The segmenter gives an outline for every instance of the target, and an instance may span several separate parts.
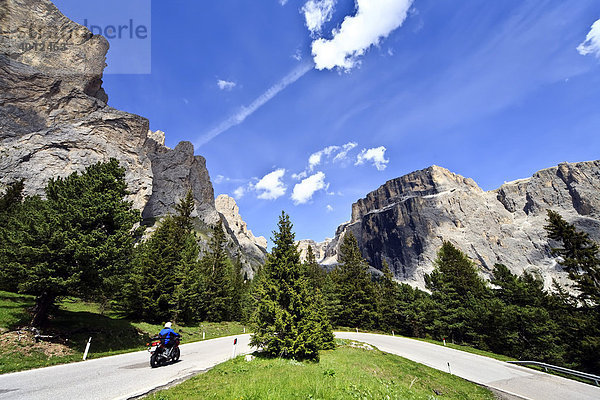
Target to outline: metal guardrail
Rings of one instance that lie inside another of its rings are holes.
[[[529,365],[541,367],[547,371],[549,369],[566,374],[570,375],[575,376],[593,381],[598,386],[600,386],[600,376],[595,375],[574,370],[562,367],[552,365],[541,362],[533,361],[506,361],[509,363],[523,365]]]

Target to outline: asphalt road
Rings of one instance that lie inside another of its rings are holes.
[[[232,354],[233,338],[238,337],[237,354],[250,353],[249,341],[250,335],[246,334],[181,345],[181,361],[166,366],[153,369],[149,368],[149,353],[145,351],[8,374],[0,375],[0,400],[18,399],[35,400],[58,399],[62,400],[111,399],[127,399],[144,394],[152,390],[184,379],[230,358]],[[450,363],[451,373],[473,382],[510,394],[518,398],[537,400],[600,399],[600,388],[484,357],[425,342],[404,338],[362,333],[338,332],[335,337],[357,340],[371,344],[385,352],[392,353],[446,372]]]
[[[448,363],[450,364],[451,373],[465,379],[523,399],[540,400],[575,400],[600,399],[600,388],[568,379],[552,375],[489,358],[433,344],[406,338],[362,333],[338,332],[335,337],[356,340],[374,345],[382,351],[400,356],[445,372],[449,372]]]
[[[27,400],[42,400],[57,399],[64,400],[127,399],[190,376],[227,360],[233,355],[233,338],[238,337],[237,354],[250,352],[249,342],[250,334],[220,338],[181,345],[181,359],[176,363],[153,369],[149,365],[150,354],[146,351],[137,352],[74,363],[8,374],[0,375],[0,400],[18,399]]]

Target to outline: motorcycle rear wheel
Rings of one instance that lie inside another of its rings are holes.
[[[171,357],[173,362],[177,362],[179,360],[180,356],[180,349],[177,347],[173,349],[173,352],[172,357]]]
[[[160,364],[160,360],[158,359],[158,355],[155,351],[155,353],[151,355],[150,360],[150,364],[151,368],[155,368],[159,366]]]

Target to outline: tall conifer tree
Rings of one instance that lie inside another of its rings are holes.
[[[340,302],[339,319],[339,323],[352,327],[356,327],[366,329],[370,329],[376,327],[378,317],[376,308],[377,302],[376,290],[369,270],[369,266],[362,256],[357,243],[356,239],[352,233],[348,232],[344,237],[340,250],[340,264],[337,266],[333,276],[335,280],[338,297]]]
[[[575,283],[576,289],[580,291],[580,298],[584,303],[588,303],[596,306],[600,305],[600,247],[590,239],[588,233],[577,231],[574,225],[570,224],[566,221],[556,212],[548,210],[548,223],[545,227],[548,233],[549,238],[561,243],[562,247],[552,248],[552,254],[561,258],[559,262],[569,274],[569,276]]]
[[[214,322],[229,320],[231,315],[233,287],[232,286],[232,267],[225,250],[226,238],[220,222],[213,229],[212,237],[210,241],[209,250],[201,260],[202,268],[206,283],[203,295],[203,305],[206,320]]]
[[[35,295],[36,301],[32,325],[39,325],[44,322],[58,297],[69,295],[96,300],[110,296],[119,284],[132,251],[135,232],[134,225],[140,221],[140,213],[131,208],[131,203],[125,200],[127,193],[124,170],[117,161],[113,159],[108,162],[91,165],[82,173],[74,173],[64,178],[51,179],[45,189],[46,200],[35,197],[27,198],[21,204],[19,185],[11,188],[2,199],[16,207],[9,222],[1,230],[2,239],[12,247],[10,262],[0,267],[10,272],[10,279],[18,284],[18,291]]]
[[[251,340],[252,345],[263,348],[266,353],[275,356],[300,359],[319,359],[318,349],[331,347],[334,339],[321,302],[309,293],[308,282],[303,272],[289,216],[282,212],[278,224],[278,231],[273,232],[274,247],[268,257],[259,279],[255,293],[256,299],[256,309],[253,317],[254,333]]]

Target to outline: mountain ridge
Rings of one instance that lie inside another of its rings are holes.
[[[381,270],[384,261],[388,263],[397,280],[424,287],[424,274],[432,272],[435,255],[443,240],[449,240],[468,254],[476,263],[484,276],[489,276],[494,263],[504,263],[515,273],[528,271],[541,277],[547,287],[556,279],[563,284],[568,282],[566,274],[550,254],[550,246],[544,230],[546,209],[551,209],[564,215],[567,220],[588,233],[596,240],[600,239],[600,161],[586,161],[575,163],[564,163],[537,171],[530,177],[507,182],[496,189],[484,191],[470,178],[466,178],[439,166],[431,166],[388,181],[352,204],[351,220],[337,227],[335,239],[316,245],[315,254],[325,254],[317,261],[326,265],[336,264],[340,241],[348,231],[356,236],[363,255],[371,265]]]
[[[191,190],[195,203],[194,215],[199,229],[209,232],[209,227],[221,223],[225,226],[231,257],[240,257],[244,267],[249,274],[264,260],[264,252],[258,247],[252,248],[247,258],[233,231],[228,228],[223,216],[216,210],[214,192],[204,156],[195,155],[192,143],[183,140],[172,149],[164,145],[164,132],[150,130],[148,118],[115,109],[108,105],[108,96],[101,86],[109,44],[103,36],[92,34],[87,28],[72,21],[64,15],[48,0],[5,0],[0,11],[0,191],[8,184],[17,180],[24,180],[24,195],[44,195],[44,188],[51,178],[66,176],[74,172],[81,172],[88,166],[114,158],[125,168],[125,179],[133,207],[141,210],[145,225],[152,225],[162,217],[174,212],[174,206]],[[28,45],[30,32],[56,42],[51,48],[40,50]],[[247,243],[246,249],[253,247]]]

